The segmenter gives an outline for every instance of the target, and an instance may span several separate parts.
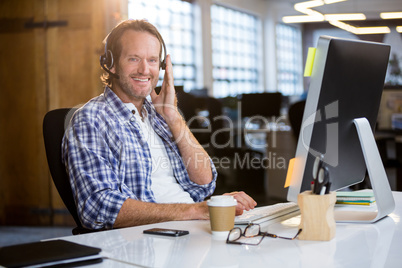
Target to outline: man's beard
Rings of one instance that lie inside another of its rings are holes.
[[[136,88],[132,83],[132,78],[129,76],[124,76],[120,75],[120,79],[116,79],[115,81],[119,86],[121,90],[125,94],[130,97],[133,97],[137,99],[143,99],[150,95],[150,94],[155,86],[153,84],[153,77],[149,78],[151,79],[151,83],[147,91],[143,88]]]

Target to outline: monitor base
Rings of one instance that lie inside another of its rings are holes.
[[[395,207],[395,203],[384,167],[376,144],[374,136],[367,118],[356,118],[354,121],[359,138],[369,176],[376,202],[377,210],[375,211],[335,211],[334,215],[336,222],[373,223],[392,213]]]

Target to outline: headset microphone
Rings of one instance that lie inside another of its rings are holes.
[[[113,66],[114,62],[113,61],[113,56],[111,51],[109,50],[107,50],[104,54],[100,56],[100,64],[103,69],[112,76],[116,78],[117,79],[119,79],[119,75],[110,71],[110,70]],[[110,61],[108,58],[107,54],[110,54]],[[111,63],[107,64],[109,60],[110,62]],[[106,50],[107,42],[106,44],[105,48]]]

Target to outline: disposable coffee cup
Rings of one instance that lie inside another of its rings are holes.
[[[215,237],[223,238],[221,237],[227,237],[230,230],[234,228],[235,213],[236,209],[237,202],[232,196],[224,195],[218,196],[212,196],[207,202],[209,209],[210,220],[212,235]]]

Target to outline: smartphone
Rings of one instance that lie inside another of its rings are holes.
[[[170,229],[158,228],[151,228],[153,229],[148,229],[143,231],[143,233],[148,234],[161,235],[168,236],[177,237],[189,234],[189,231],[181,230]]]

